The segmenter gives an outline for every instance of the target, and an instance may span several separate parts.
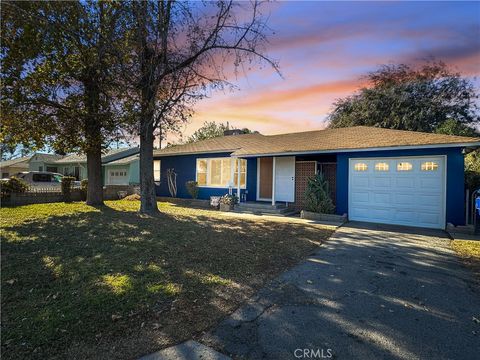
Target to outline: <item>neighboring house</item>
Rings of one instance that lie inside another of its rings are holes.
[[[444,229],[447,222],[456,225],[465,224],[464,165],[464,152],[480,146],[480,139],[474,138],[366,127],[361,126],[268,136],[257,134],[226,136],[154,151],[154,164],[158,196],[169,196],[166,175],[167,169],[173,169],[177,174],[178,197],[189,198],[184,182],[195,179],[200,187],[199,198],[206,199],[213,195],[224,195],[232,188],[245,201],[285,202],[302,208],[307,178],[319,171],[323,172],[328,179],[337,214],[348,214],[349,220],[354,220]]]
[[[58,165],[51,165],[56,161],[61,159],[65,156],[61,155],[53,154],[40,153],[36,153],[30,157],[28,163],[28,167],[25,171],[41,171],[58,172]]]
[[[140,183],[139,174],[139,155],[137,154],[109,162],[104,165],[104,179],[106,185],[119,185],[138,184]]]
[[[8,178],[15,175],[20,172],[27,171],[28,171],[29,167],[29,166],[28,162],[30,158],[31,157],[27,156],[0,162],[1,178]]]
[[[66,155],[66,156],[47,154],[43,154],[37,153],[32,156],[29,162],[29,171],[47,171],[56,172],[68,176],[72,176],[79,180],[88,179],[87,168],[87,160],[85,155],[79,154]],[[130,157],[135,154],[138,154],[139,150],[136,146],[135,148],[109,149],[102,156],[102,163],[104,179],[104,184],[109,184],[109,177],[106,176],[105,169],[115,162]],[[125,174],[137,173],[136,179],[138,179],[138,158],[137,162],[131,161],[123,164],[113,176],[119,178],[114,180],[115,184],[122,185],[127,185],[131,183],[137,183],[140,181],[130,181],[130,176],[122,176]],[[135,180],[135,175],[131,177]]]

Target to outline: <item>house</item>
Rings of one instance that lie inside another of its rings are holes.
[[[58,166],[54,164],[54,162],[61,159],[65,156],[56,154],[36,153],[29,157],[28,168],[24,171],[41,171],[58,172]]]
[[[223,195],[232,190],[244,201],[268,202],[272,204],[282,202],[302,208],[307,178],[321,170],[328,179],[337,214],[347,214],[353,220],[444,229],[448,222],[459,226],[465,223],[464,166],[464,153],[480,146],[480,139],[474,138],[367,127],[360,126],[267,136],[256,134],[226,136],[154,151],[154,165],[158,196],[170,196],[166,179],[167,169],[174,169],[177,175],[178,197],[189,198],[184,182],[195,179],[199,185],[199,198],[206,199],[213,195]]]
[[[15,175],[20,172],[24,171],[28,171],[29,167],[28,161],[30,157],[26,156],[28,157],[22,157],[10,160],[0,162],[0,166],[2,178],[8,178]]]
[[[138,146],[133,148],[109,149],[102,156],[102,163],[104,184],[126,185],[139,183],[139,158],[134,156],[139,152]],[[79,180],[87,179],[87,159],[85,155],[81,154],[73,154],[64,156],[60,155],[37,153],[30,157],[28,170],[33,171],[48,171],[60,173],[67,176],[72,176]]]

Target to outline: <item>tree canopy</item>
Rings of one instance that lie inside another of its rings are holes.
[[[362,125],[404,130],[431,132],[439,131],[444,133],[471,134],[471,130],[480,122],[477,101],[479,96],[471,80],[450,69],[445,63],[437,61],[428,61],[417,67],[404,64],[392,65],[384,65],[364,77],[367,85],[354,94],[345,98],[336,100],[333,111],[329,114],[330,127],[342,127]]]
[[[38,149],[48,145],[56,151],[67,152],[81,151],[86,154],[89,179],[87,201],[90,205],[103,203],[101,152],[121,131],[122,112],[118,102],[119,97],[118,78],[120,73],[115,50],[119,47],[118,43],[124,38],[123,13],[118,3],[86,1],[82,2],[4,2],[2,8],[2,31],[3,35],[2,52],[2,79],[3,83],[1,141],[12,145],[21,144],[26,148]]]
[[[224,136],[224,132],[231,129],[235,129],[236,128],[228,123],[229,122],[224,123],[208,122],[208,121],[203,123],[203,125],[198,129],[190,136],[186,139],[185,143],[190,143],[208,139]],[[243,128],[239,129],[245,134],[258,133],[257,131],[253,131],[247,128]]]

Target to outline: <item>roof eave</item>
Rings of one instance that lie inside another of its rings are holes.
[[[230,155],[233,157],[241,157],[245,158],[256,157],[279,156],[292,155],[301,155],[324,154],[354,152],[382,151],[391,150],[403,150],[422,149],[445,148],[453,148],[480,147],[480,140],[479,142],[463,143],[434,144],[424,145],[412,145],[398,146],[380,147],[358,148],[337,149],[321,150],[299,151],[287,151],[281,152],[261,153],[242,154],[240,153],[236,154],[234,153]]]

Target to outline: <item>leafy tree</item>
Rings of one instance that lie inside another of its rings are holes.
[[[218,137],[224,136],[224,132],[232,128],[229,123],[217,123],[213,121],[211,122],[206,122],[190,136],[186,139],[185,143],[190,143],[208,139]],[[243,127],[242,132],[246,134],[255,133],[259,133]]]
[[[122,119],[120,108],[113,99],[118,99],[118,89],[115,76],[119,74],[113,54],[115,46],[124,37],[120,4],[113,2],[13,2],[7,1],[2,3],[2,79],[3,83],[1,141],[13,145],[22,144],[27,148],[39,149],[48,144],[56,151],[66,152],[79,151],[84,152],[87,158],[88,182],[87,204],[103,204],[101,156],[103,150],[113,139],[118,137],[119,125]]]
[[[452,131],[469,132],[468,128],[479,124],[480,118],[476,101],[479,97],[471,81],[448,68],[443,62],[430,61],[417,68],[405,64],[395,65],[384,65],[366,76],[367,86],[350,96],[336,101],[333,110],[329,116],[331,122],[330,127],[342,127],[362,125],[404,130],[435,132],[438,127],[443,131]]]
[[[277,69],[277,65],[263,54],[267,31],[266,18],[260,13],[260,3],[256,1],[250,2],[219,1],[211,2],[185,2],[166,0],[129,2],[121,3],[128,16],[126,27],[130,36],[121,49],[130,61],[122,61],[124,78],[131,86],[125,91],[126,101],[133,111],[140,140],[140,166],[141,200],[140,212],[152,214],[158,212],[156,201],[153,171],[153,154],[154,140],[160,127],[160,137],[166,130],[173,129],[180,122],[184,122],[191,116],[194,104],[205,96],[209,89],[223,88],[229,85],[228,79],[223,70],[227,64],[236,68],[245,64],[252,68],[255,61],[262,61]],[[119,57],[124,60],[124,54]]]
[[[436,133],[442,134],[462,136],[467,136],[472,137],[479,136],[480,134],[474,129],[453,119],[448,119],[438,125],[438,126],[435,130]]]

